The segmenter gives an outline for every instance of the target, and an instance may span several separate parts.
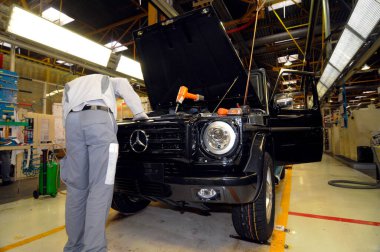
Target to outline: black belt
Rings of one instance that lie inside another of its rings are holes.
[[[100,110],[112,113],[112,112],[108,107],[93,105],[86,105],[86,107],[85,105],[81,111],[90,110]],[[70,112],[78,112],[80,111],[75,111],[71,110]]]

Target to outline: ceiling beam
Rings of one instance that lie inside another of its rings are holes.
[[[94,31],[92,31],[86,34],[87,36],[90,35],[94,35],[108,30],[122,25],[127,24],[136,20],[138,20],[147,16],[146,12],[132,17],[127,18],[101,28]]]
[[[149,0],[150,4],[151,3],[159,10],[168,18],[172,18],[178,16],[179,14],[174,8],[165,1],[163,0]]]

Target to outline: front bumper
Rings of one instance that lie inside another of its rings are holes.
[[[233,177],[209,177],[205,178],[193,177],[171,177],[165,178],[165,183],[159,183],[142,179],[120,178],[117,177],[115,181],[115,192],[121,192],[136,196],[142,196],[147,198],[170,201],[177,202],[211,203],[240,204],[252,202],[256,196],[258,188],[257,183],[257,174],[250,174],[245,176]],[[201,189],[213,189],[217,192],[216,196],[210,199],[204,199],[199,196],[198,193]]]

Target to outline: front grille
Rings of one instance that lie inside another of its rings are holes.
[[[131,155],[144,156],[146,157],[149,153],[151,158],[153,155],[159,157],[181,157],[185,156],[186,152],[186,147],[187,143],[186,138],[186,125],[176,123],[174,124],[165,123],[165,124],[152,123],[137,126],[135,125],[131,125],[123,127],[119,127],[118,138],[121,153],[125,152]],[[132,148],[130,143],[130,139],[131,135],[135,130],[143,130],[148,137],[148,144],[146,150],[140,153],[136,153]]]
[[[139,180],[135,179],[123,178],[116,178],[115,181],[115,187],[119,191],[120,191],[133,195],[140,195],[156,197],[169,197],[171,193],[170,188],[169,186],[161,183]]]

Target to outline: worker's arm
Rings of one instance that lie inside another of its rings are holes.
[[[133,120],[143,120],[148,119],[148,117],[144,111],[142,105],[140,97],[137,94],[132,87],[127,79],[123,78],[110,78],[110,81],[112,84],[116,95],[124,99],[124,100],[134,115],[134,116]]]

